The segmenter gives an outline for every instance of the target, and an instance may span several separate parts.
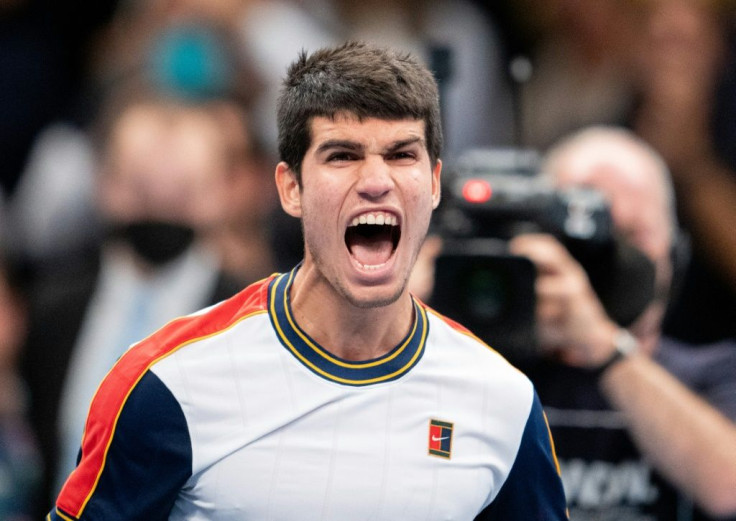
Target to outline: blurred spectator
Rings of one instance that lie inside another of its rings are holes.
[[[99,140],[94,192],[102,221],[103,240],[89,250],[78,252],[42,266],[35,278],[31,312],[31,322],[24,363],[32,398],[32,419],[39,436],[47,469],[46,495],[38,506],[48,505],[57,483],[74,467],[89,402],[100,380],[126,348],[168,321],[225,298],[242,288],[243,282],[226,276],[215,239],[231,215],[230,199],[233,188],[233,146],[223,127],[223,106],[206,103],[188,103],[135,89],[111,100],[108,110],[102,111],[97,136]]]
[[[0,519],[11,521],[24,521],[33,519],[36,495],[41,483],[41,460],[37,445],[28,421],[28,401],[27,390],[21,378],[18,365],[21,346],[26,336],[27,314],[25,298],[25,282],[20,270],[4,250],[0,256]],[[7,245],[2,241],[3,251]]]
[[[635,131],[653,144],[669,165],[677,196],[681,221],[692,237],[692,259],[681,285],[680,294],[665,325],[665,332],[689,342],[710,342],[725,338],[736,339],[736,206],[736,63],[736,7],[733,2],[682,0],[655,0],[646,3],[647,24],[643,32],[644,42],[640,55],[639,101],[633,122]]]
[[[196,0],[135,0],[120,3],[88,57],[86,79],[77,92],[79,110],[76,117],[58,117],[47,124],[35,139],[23,175],[9,204],[14,246],[36,260],[58,255],[81,246],[99,231],[95,226],[92,186],[93,163],[88,134],[89,127],[109,92],[132,77],[141,78],[160,92],[191,101],[226,97],[231,101],[246,106],[257,92],[260,84],[240,49],[225,10],[227,2],[200,2]]]
[[[511,240],[511,252],[531,258],[537,267],[536,292],[536,327],[544,357],[524,368],[536,384],[556,443],[572,519],[662,520],[707,519],[702,511],[689,506],[690,498],[713,515],[736,515],[736,367],[736,344],[728,342],[699,346],[686,345],[662,336],[660,330],[673,275],[672,254],[677,235],[673,193],[666,167],[655,151],[633,134],[622,130],[593,128],[566,139],[549,151],[543,169],[559,187],[584,186],[596,188],[608,197],[615,229],[655,264],[654,300],[627,331],[621,328],[606,313],[584,270],[559,241],[548,235],[520,235]]]
[[[633,60],[639,51],[638,45],[641,28],[641,3],[624,0],[528,0],[514,3],[511,17],[522,34],[534,35],[526,38],[527,49],[518,50],[530,61],[527,76],[520,76],[520,145],[544,150],[563,135],[590,124],[613,123],[624,123],[632,110],[634,95],[634,73]]]
[[[250,66],[248,50],[240,46],[237,23],[243,10],[256,0],[222,0],[215,2],[203,0],[131,0],[120,5],[91,61],[92,84],[103,91],[128,76],[145,76],[155,85],[170,90],[183,97],[201,97],[227,91],[246,103],[257,93],[261,81]]]

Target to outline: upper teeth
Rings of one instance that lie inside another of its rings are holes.
[[[397,218],[391,214],[383,213],[368,213],[355,217],[351,223],[351,226],[356,226],[360,224],[377,225],[386,225],[397,226]]]

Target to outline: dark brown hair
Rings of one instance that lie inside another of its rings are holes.
[[[348,42],[339,46],[321,49],[309,55],[303,50],[296,61],[289,67],[278,102],[279,158],[288,164],[301,184],[301,163],[311,143],[310,126],[313,117],[333,117],[340,113],[349,113],[361,119],[370,117],[388,120],[413,119],[424,121],[427,150],[433,165],[439,157],[442,145],[442,135],[437,84],[430,71],[408,53],[401,53],[360,42]]]

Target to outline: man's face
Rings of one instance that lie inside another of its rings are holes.
[[[662,185],[658,178],[658,165],[642,151],[632,144],[612,139],[608,141],[602,139],[592,144],[582,145],[568,153],[556,168],[556,180],[559,186],[589,186],[599,190],[607,197],[615,227],[630,243],[638,248],[655,263],[657,274],[657,283],[661,288],[669,285],[671,270],[669,254],[671,244],[668,201]]]
[[[225,206],[223,202],[229,190],[226,180],[225,147],[224,140],[214,121],[203,113],[183,108],[167,110],[157,106],[142,106],[130,108],[115,126],[105,170],[100,179],[100,204],[105,216],[115,223],[154,219],[187,224],[200,229],[212,228],[220,224],[224,218]]]
[[[369,118],[361,121],[351,115],[339,115],[332,119],[317,116],[311,122],[311,143],[302,162],[302,185],[299,189],[291,174],[289,186],[279,185],[285,211],[302,219],[306,248],[305,267],[315,267],[322,284],[355,306],[363,308],[382,306],[394,302],[404,291],[419,249],[426,234],[432,211],[439,203],[441,162],[432,167],[426,146],[424,122],[419,120],[385,120]]]
[[[642,152],[630,145],[614,142],[601,143],[596,147],[580,147],[577,152],[570,153],[566,162],[560,169],[555,181],[561,186],[571,186],[582,185],[592,187],[600,191],[607,197],[615,227],[621,233],[633,244],[646,254],[654,262],[659,262],[668,255],[670,227],[668,221],[669,212],[664,191],[658,180],[657,165]]]

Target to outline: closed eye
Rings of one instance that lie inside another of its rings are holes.
[[[417,154],[411,151],[398,151],[390,154],[386,156],[387,161],[397,162],[400,164],[410,164],[417,160]]]
[[[339,151],[335,152],[329,154],[326,159],[327,162],[341,162],[354,161],[359,157],[355,153],[344,151]]]

